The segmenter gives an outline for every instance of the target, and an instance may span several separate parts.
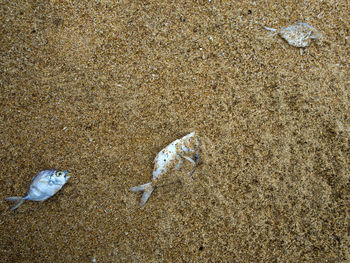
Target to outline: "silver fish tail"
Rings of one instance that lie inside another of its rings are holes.
[[[139,192],[143,192],[142,199],[141,197],[140,205],[142,206],[146,203],[154,189],[154,187],[150,184],[152,184],[151,182],[143,185],[133,187],[129,189],[130,191]]]
[[[27,198],[27,196],[23,197],[20,197],[17,196],[13,197],[9,197],[5,199],[8,201],[17,202],[15,206],[10,209],[13,210],[14,210],[18,208]]]

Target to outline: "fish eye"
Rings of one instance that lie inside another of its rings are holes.
[[[57,173],[58,178],[59,177],[60,177],[64,175],[64,173],[60,171]]]

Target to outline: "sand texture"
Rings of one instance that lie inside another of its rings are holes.
[[[0,200],[0,262],[321,262],[350,262],[350,2],[346,0],[332,1],[175,1],[36,1],[0,0]],[[170,171],[166,181],[154,191],[144,207],[139,206],[141,194],[128,191],[130,187],[151,182],[154,158],[163,147],[195,130],[201,138],[200,163],[190,178],[191,165],[188,161],[180,171]],[[4,200],[7,196],[24,195],[33,176],[41,170],[51,168],[71,171],[71,179],[56,195],[44,202],[26,202],[14,212],[10,210],[13,203]],[[322,38],[301,51],[262,27],[281,28],[299,21],[308,23],[321,32]]]

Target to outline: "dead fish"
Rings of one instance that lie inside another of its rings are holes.
[[[308,46],[311,42],[312,39],[320,39],[321,35],[318,30],[315,29],[315,28],[308,24],[303,22],[298,22],[297,24],[288,26],[281,29],[276,29],[264,26],[264,28],[268,30],[274,32],[272,33],[277,34],[284,39],[291,45],[299,48],[303,48]]]
[[[133,187],[128,190],[138,192],[143,192],[140,203],[141,207],[146,203],[156,186],[158,181],[170,170],[174,168],[179,169],[185,159],[193,164],[193,168],[189,176],[191,176],[198,162],[199,139],[194,132],[193,132],[185,136],[180,139],[175,140],[157,154],[154,161],[155,165],[153,171],[153,175],[152,182],[147,183],[142,185]],[[188,155],[192,155],[191,157]]]
[[[44,201],[52,196],[58,192],[71,176],[67,176],[68,172],[66,171],[47,170],[43,170],[38,173],[32,180],[29,189],[24,197],[9,197],[5,200],[17,202],[15,206],[10,209],[13,210],[17,209],[25,200],[38,201]]]

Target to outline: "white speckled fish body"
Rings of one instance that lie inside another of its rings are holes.
[[[55,194],[60,190],[70,177],[71,176],[67,176],[67,172],[52,170],[42,170],[33,178],[28,191],[24,197],[10,197],[6,200],[19,202],[11,209],[13,210],[17,208],[22,204],[24,200],[38,201],[42,201],[46,200]]]
[[[160,176],[166,173],[169,169],[173,168],[174,164],[176,165],[176,168],[180,168],[182,161],[180,156],[186,154],[190,153],[194,153],[196,149],[195,148],[199,142],[198,138],[194,138],[195,136],[195,132],[193,132],[181,138],[176,140],[170,144],[158,153],[154,161],[155,164],[153,172],[153,180],[156,180]],[[191,144],[191,140],[193,141]]]
[[[154,161],[155,165],[154,167],[153,174],[152,182],[143,185],[137,186],[130,188],[130,191],[143,192],[140,204],[141,206],[145,204],[153,191],[155,187],[156,182],[168,172],[172,169],[175,168],[179,169],[183,161],[182,159],[185,159],[189,161],[195,166],[197,162],[198,158],[199,139],[194,132],[174,141],[158,153]],[[195,154],[194,158],[195,160],[188,156],[190,154]]]
[[[321,38],[321,34],[313,27],[307,23],[299,22],[297,24],[288,26],[278,30],[273,28],[265,27],[265,29],[272,31],[278,34],[284,39],[288,42],[287,43],[291,45],[299,48],[303,48],[309,46],[309,43],[310,45],[312,39],[317,39]]]

